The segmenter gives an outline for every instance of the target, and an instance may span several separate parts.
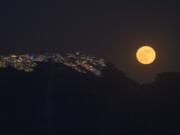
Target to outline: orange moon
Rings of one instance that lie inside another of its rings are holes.
[[[156,51],[150,46],[143,46],[139,48],[136,53],[136,57],[138,62],[145,65],[151,64],[155,61],[156,57]]]

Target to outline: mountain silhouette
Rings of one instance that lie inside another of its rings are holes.
[[[102,74],[100,75],[96,75],[91,72],[82,73],[77,71],[66,65],[60,63],[48,62],[42,62],[37,66],[36,66],[33,72],[27,72],[21,71],[9,66],[0,70],[0,96],[0,107],[1,105],[0,117],[1,127],[0,134],[5,135],[15,134],[22,135],[114,135],[118,134],[127,135],[135,134],[142,135],[167,135],[180,135],[180,129],[180,73],[173,73],[169,72],[159,74],[153,83],[140,84],[129,78],[122,72],[109,63],[101,70]]]

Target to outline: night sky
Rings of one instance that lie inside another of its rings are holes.
[[[141,1],[137,2],[137,1],[120,0],[116,1],[92,1],[83,0],[79,1],[74,0],[70,1],[64,0],[39,0],[41,1],[34,0],[30,1],[22,0],[18,1],[13,0],[9,1],[4,1],[1,5],[0,11],[1,15],[0,28],[0,52],[2,55],[12,53],[35,53],[72,52],[79,51],[86,54],[103,58],[113,63],[113,64],[132,78],[141,81],[150,81],[158,72],[173,71],[180,71],[180,23],[180,4],[176,1]],[[136,49],[145,44],[151,45],[157,52],[157,60],[151,65],[146,66],[139,64],[136,60],[135,55]]]

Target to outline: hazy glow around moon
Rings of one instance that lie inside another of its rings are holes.
[[[143,46],[139,48],[136,53],[136,57],[138,61],[142,64],[149,64],[153,63],[156,58],[156,53],[154,49],[152,47],[148,46]]]

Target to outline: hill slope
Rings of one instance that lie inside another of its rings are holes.
[[[179,130],[180,126],[179,121],[180,119],[179,114],[180,94],[179,90],[180,86],[180,73],[163,73],[157,76],[156,82],[141,85],[130,79],[112,65],[101,60],[83,56],[83,60],[78,58],[82,57],[80,54],[76,54],[77,59],[69,59],[69,58],[62,62],[54,62],[55,58],[49,57],[34,63],[36,65],[30,70],[24,70],[24,66],[28,60],[21,61],[17,67],[18,56],[14,56],[11,60],[4,57],[1,65],[5,64],[0,71],[0,77],[1,113],[0,117],[2,126],[0,131],[2,135],[18,133],[16,134],[37,135],[75,134],[82,135],[106,135],[121,134],[126,135],[133,134],[180,134]],[[30,61],[31,65],[34,61]]]

